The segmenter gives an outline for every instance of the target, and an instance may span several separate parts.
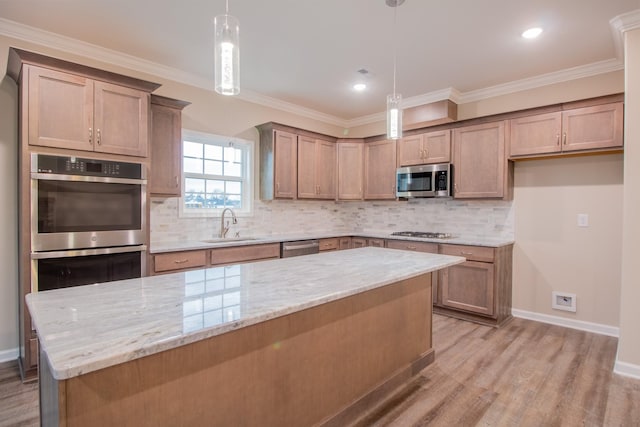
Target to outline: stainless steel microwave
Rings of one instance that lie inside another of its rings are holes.
[[[448,162],[441,164],[436,164],[413,166],[398,168],[396,175],[396,197],[403,198],[426,197],[449,197],[451,193],[451,173],[452,167]]]

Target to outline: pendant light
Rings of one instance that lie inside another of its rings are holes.
[[[401,94],[396,93],[396,84],[397,42],[396,28],[397,26],[397,7],[403,4],[405,0],[386,0],[387,5],[394,8],[393,42],[394,55],[393,58],[393,93],[387,96],[387,139],[398,139],[402,137],[402,110],[401,106],[402,98]]]
[[[214,18],[215,38],[215,91],[220,94],[225,95],[238,95],[240,91],[239,72],[239,21],[234,17],[229,15],[228,0],[226,0],[226,11],[224,15],[219,15]]]

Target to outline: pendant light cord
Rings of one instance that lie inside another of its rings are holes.
[[[394,13],[393,36],[393,47],[394,51],[393,68],[393,95],[395,99],[396,93],[396,70],[397,64],[396,66],[397,60],[397,14],[398,4],[394,8]]]
[[[226,15],[229,15],[229,8],[228,6],[229,2],[230,1],[226,0]]]

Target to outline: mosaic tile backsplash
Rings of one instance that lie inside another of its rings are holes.
[[[370,201],[348,202],[318,201],[292,201],[278,200],[266,202],[255,200],[253,216],[238,217],[238,224],[232,226],[227,236],[232,237],[237,231],[242,236],[258,236],[326,232],[343,233],[347,232],[416,231],[429,231],[451,233],[468,237],[514,239],[514,215],[513,202],[486,200],[463,201],[450,199],[411,199],[407,201]],[[196,218],[178,217],[178,198],[151,198],[151,243],[188,240],[199,240],[217,237],[220,226],[220,218]]]

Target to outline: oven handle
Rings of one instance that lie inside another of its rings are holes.
[[[122,253],[144,251],[148,250],[146,245],[136,245],[134,246],[111,247],[105,248],[70,250],[56,251],[40,252],[35,252],[31,253],[31,259],[46,259],[59,258],[83,256],[100,255]]]
[[[64,181],[89,182],[123,184],[148,184],[146,179],[116,178],[114,177],[101,177],[77,175],[54,174],[42,173],[31,173],[31,179],[41,180]]]

